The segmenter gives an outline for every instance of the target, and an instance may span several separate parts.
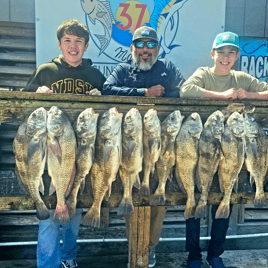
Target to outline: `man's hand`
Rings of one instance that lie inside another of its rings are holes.
[[[145,90],[145,96],[148,97],[162,97],[165,93],[165,89],[164,87],[160,85],[155,85],[157,86],[153,86]]]
[[[41,86],[43,87],[38,87],[38,90],[37,88],[36,93],[52,93],[54,92],[47,87],[45,86]]]
[[[100,91],[96,88],[93,89],[89,91],[86,91],[86,94],[91,95],[102,95]]]

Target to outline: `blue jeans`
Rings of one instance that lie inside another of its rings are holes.
[[[215,215],[218,207],[219,206],[213,205],[211,210],[212,216],[212,220],[211,239],[209,242],[208,252],[207,259],[210,260],[221,255],[224,251],[224,245],[226,238],[226,234],[229,227],[229,220],[230,216],[226,219],[215,219]],[[200,219],[190,218],[186,220],[186,249],[189,253],[188,259],[192,261],[196,260],[200,260],[202,256],[201,253],[202,251],[199,245],[200,235]],[[230,207],[230,215],[232,210],[232,204]]]
[[[62,237],[63,243],[60,247],[60,225],[53,221],[54,210],[50,212],[50,218],[46,220],[39,221],[38,243],[37,246],[37,268],[58,268],[62,261],[75,259],[77,251],[76,245],[77,245],[76,241],[77,239],[82,216],[82,209],[77,209],[76,212],[75,218],[71,219],[69,225],[62,225]]]

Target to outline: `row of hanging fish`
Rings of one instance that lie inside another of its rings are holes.
[[[91,108],[84,110],[78,117],[73,127],[64,113],[58,107],[54,106],[48,112],[43,108],[39,108],[32,113],[19,128],[13,144],[16,163],[16,170],[21,183],[33,199],[37,209],[37,217],[41,220],[49,218],[49,212],[40,196],[39,191],[44,195],[44,188],[42,177],[46,161],[51,178],[50,195],[56,190],[57,202],[54,218],[64,224],[74,217],[79,189],[83,192],[86,177],[90,172],[90,182],[91,190],[94,200],[91,207],[83,219],[83,224],[95,227],[100,227],[100,214],[101,204],[104,198],[108,199],[111,193],[111,186],[118,172],[124,189],[123,197],[118,209],[118,215],[127,215],[134,211],[132,200],[132,190],[133,186],[139,189],[139,195],[150,195],[149,180],[150,175],[156,170],[158,186],[149,205],[165,205],[165,186],[174,165],[176,169],[176,179],[180,188],[187,194],[187,201],[184,215],[186,219],[193,217],[199,218],[204,216],[206,211],[208,194],[214,175],[218,170],[220,189],[225,194],[216,214],[216,218],[228,218],[230,198],[233,187],[237,188],[238,175],[244,162],[250,174],[250,181],[256,183],[255,206],[262,207],[266,205],[266,200],[264,190],[265,177],[267,169],[267,140],[264,130],[250,115],[233,112],[226,121],[222,112],[218,111],[209,116],[203,127],[201,119],[198,113],[193,113],[184,119],[179,110],[172,111],[161,124],[157,115],[157,111],[153,109],[148,110],[143,119],[136,108],[132,108],[125,116],[123,121],[123,114],[118,112],[116,108],[111,108],[102,115],[98,123],[98,114]],[[202,195],[196,207],[194,195],[196,185]],[[141,184],[139,174],[142,170],[144,175]]]

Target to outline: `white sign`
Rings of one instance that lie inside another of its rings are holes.
[[[130,48],[132,38],[134,30],[141,26],[146,25],[150,26],[157,30],[161,48],[158,56],[170,59],[181,71],[186,79],[200,66],[214,66],[210,56],[210,52],[214,38],[219,33],[224,31],[225,19],[225,0],[209,0],[205,1],[199,0],[142,0],[138,1],[134,0],[130,1],[118,0],[109,1],[93,0],[36,0],[36,34],[37,66],[43,63],[48,62],[60,54],[57,45],[56,31],[59,25],[64,21],[70,19],[77,19],[83,23],[89,28],[90,36],[89,47],[84,56],[91,59],[96,67],[107,77],[110,73],[116,64],[131,59]]]

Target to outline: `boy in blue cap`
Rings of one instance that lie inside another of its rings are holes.
[[[230,99],[268,99],[268,84],[259,80],[244,72],[236,71],[231,69],[240,55],[239,38],[235,33],[229,32],[224,32],[217,35],[213,43],[211,54],[214,64],[213,68],[207,67],[200,67],[195,72],[182,86],[180,94],[181,98],[207,98]],[[224,243],[226,238],[226,234],[229,226],[229,218],[225,219],[215,219],[215,214],[218,206],[212,205],[212,220],[211,239],[209,243],[207,259],[210,268],[225,268],[220,256],[224,251]],[[202,264],[201,259],[201,249],[199,245],[200,233],[200,219],[192,218],[186,220],[186,249],[189,253],[187,264],[187,268],[201,268]]]
[[[217,35],[212,46],[211,56],[214,61],[214,65],[212,68],[208,67],[200,67],[195,72],[183,85],[180,96],[182,98],[204,98],[233,99],[257,99],[268,100],[268,85],[266,82],[262,82],[250,75],[244,72],[232,70],[231,69],[240,55],[239,38],[235,33],[229,32],[224,32]]]

